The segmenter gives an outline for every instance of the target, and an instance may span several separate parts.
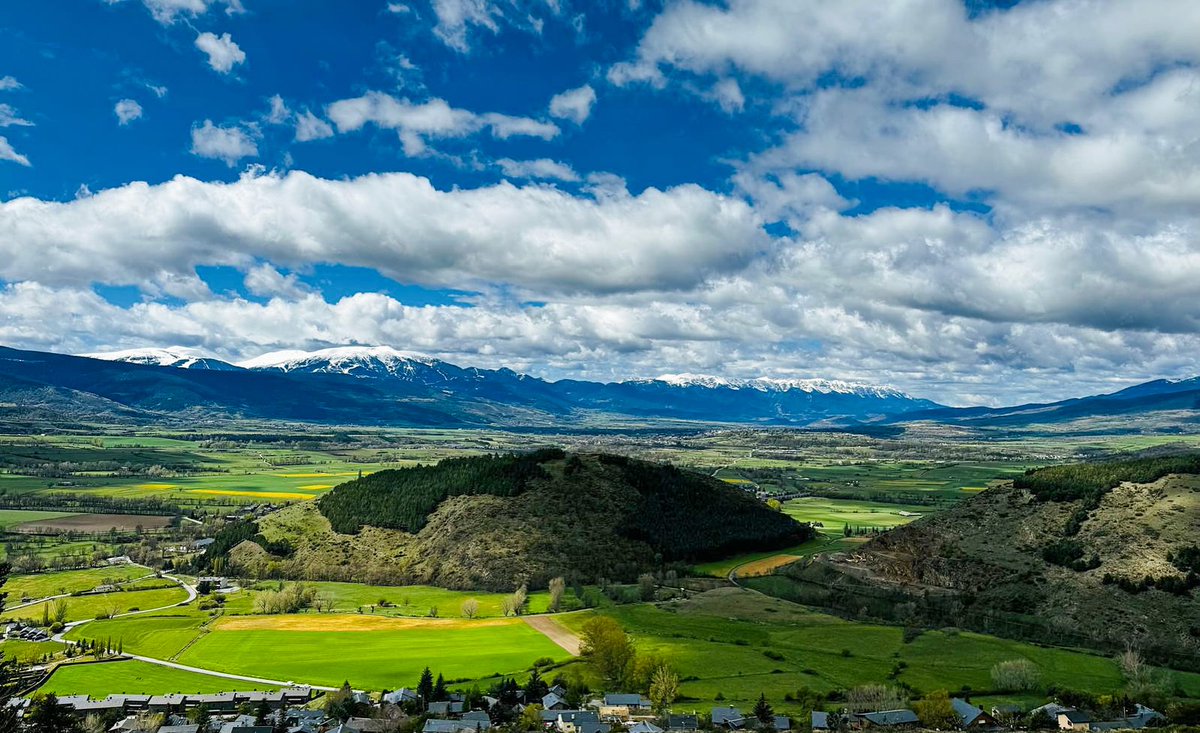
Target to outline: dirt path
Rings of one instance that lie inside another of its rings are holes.
[[[579,656],[581,643],[579,637],[562,625],[551,615],[525,616],[524,621],[531,627],[544,635],[573,656]]]

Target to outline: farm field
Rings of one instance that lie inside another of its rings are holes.
[[[431,609],[437,609],[437,616],[445,618],[462,617],[461,606],[466,599],[475,599],[478,603],[478,618],[502,616],[501,603],[508,594],[481,592],[456,591],[429,586],[375,586],[352,583],[318,582],[313,584],[320,593],[330,595],[335,601],[334,611],[355,612],[360,608],[371,614],[370,606],[375,605],[374,614],[394,616],[428,616]],[[528,613],[545,613],[549,606],[549,593],[544,591],[530,592],[528,599]],[[388,604],[385,608],[378,605],[381,600],[386,600]],[[270,587],[269,582],[261,587]]]
[[[91,590],[101,585],[123,582],[135,578],[153,574],[145,568],[131,565],[119,565],[108,567],[11,576],[2,588],[8,595],[6,603],[9,608],[23,599],[34,600],[51,596]]]
[[[1025,657],[1039,666],[1044,682],[1101,693],[1120,690],[1124,682],[1114,660],[1109,657],[1042,647],[966,632],[926,632],[906,644],[902,628],[856,623],[744,590],[727,588],[659,606],[622,606],[603,611],[626,627],[639,650],[663,655],[677,666],[682,679],[681,696],[700,705],[711,704],[719,693],[728,703],[748,707],[764,692],[777,709],[788,710],[784,695],[804,686],[821,693],[868,683],[905,683],[920,691],[972,689],[983,693],[991,686],[990,669],[997,662]],[[1200,694],[1200,674],[1172,672],[1188,695]],[[561,622],[577,630],[593,612],[558,617]],[[895,679],[888,679],[899,663],[904,663]]]
[[[166,516],[90,513],[81,514],[63,514],[56,517],[34,518],[28,521],[9,527],[9,531],[26,532],[77,532],[96,533],[111,530],[127,531],[139,529],[160,529],[170,525],[172,517]]]
[[[6,509],[0,511],[0,530],[5,530],[32,522],[39,522],[57,519],[72,515],[68,512],[39,511],[25,510],[14,510]],[[5,486],[1,482],[0,487]]]
[[[733,569],[757,563],[768,563],[778,557],[799,558],[817,553],[838,551],[846,547],[852,541],[837,535],[819,534],[817,537],[803,544],[790,548],[737,555],[717,561],[695,565],[692,570],[699,575],[725,578]]]
[[[179,587],[148,590],[121,591],[103,594],[74,596],[63,599],[67,606],[66,622],[70,622],[93,619],[100,615],[154,609],[182,602],[187,599],[187,592]],[[49,615],[53,619],[57,601],[46,601],[18,609],[6,611],[0,616],[0,620],[21,619],[40,620],[43,616],[43,609],[47,607]]]
[[[542,657],[562,660],[569,657],[560,647],[519,619],[460,620],[438,619],[398,619],[364,615],[306,613],[283,616],[225,616],[201,630],[206,618],[198,615],[154,616],[90,623],[72,632],[68,638],[123,639],[126,651],[155,658],[172,659],[186,665],[236,674],[333,686],[347,679],[358,688],[383,689],[414,681],[426,665],[454,680],[520,672]]]
[[[194,673],[135,660],[127,660],[90,664],[73,664],[60,666],[38,691],[60,695],[89,694],[94,699],[113,694],[130,693],[134,694],[211,693],[235,691],[273,690],[277,688],[246,681],[240,681]]]
[[[931,507],[926,506],[866,501],[806,497],[785,502],[782,510],[799,521],[817,524],[819,529],[827,533],[840,534],[847,525],[853,528],[870,529],[887,529],[907,523],[929,512]]]

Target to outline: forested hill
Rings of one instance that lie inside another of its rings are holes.
[[[575,582],[634,579],[639,573],[734,553],[795,545],[811,537],[812,528],[770,508],[741,490],[707,476],[667,466],[606,454],[573,454],[550,449],[529,454],[448,459],[435,465],[384,471],[340,485],[310,506],[292,507],[263,523],[264,534],[298,549],[294,557],[275,567],[307,577],[432,583],[457,588],[510,589],[523,582],[537,588],[558,575]]]

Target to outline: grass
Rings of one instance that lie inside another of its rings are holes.
[[[180,655],[179,660],[188,665],[253,676],[337,686],[347,679],[360,688],[382,689],[415,682],[426,665],[450,679],[473,678],[527,669],[537,658],[564,659],[567,655],[562,649],[520,620],[479,622],[450,622],[443,628],[406,628],[397,620],[395,630],[381,628],[370,631],[321,630],[321,623],[308,630],[223,630],[219,624]],[[315,622],[327,622],[329,629],[338,629],[339,615],[312,617]]]
[[[841,533],[846,525],[869,529],[889,529],[909,522],[930,511],[930,507],[858,500],[826,499],[813,497],[787,501],[782,510],[799,521],[819,523],[825,532]],[[911,516],[901,515],[904,511]]]
[[[7,606],[13,606],[20,599],[27,598],[33,600],[60,594],[91,590],[101,585],[124,581],[150,574],[146,568],[128,565],[12,576],[2,588],[8,595]]]
[[[472,679],[527,670],[537,658],[567,659],[566,652],[519,619],[495,619],[479,621],[420,619],[392,619],[355,614],[298,614],[282,616],[226,616],[214,621],[203,614],[182,608],[161,614],[93,622],[70,632],[68,639],[122,640],[126,652],[175,661],[194,667],[263,678],[335,686],[348,679],[357,687],[376,690],[414,683],[426,665],[450,679]]]
[[[65,637],[72,641],[91,639],[105,641],[109,639],[123,643],[124,650],[130,653],[166,660],[171,659],[200,634],[203,626],[208,619],[206,615],[187,607],[157,613],[93,622],[72,630]]]
[[[112,612],[124,613],[136,610],[148,610],[164,607],[187,600],[187,593],[181,587],[177,587],[146,590],[120,591],[112,593],[78,596],[74,596],[64,599],[67,605],[67,622],[94,619],[98,616]],[[53,618],[57,601],[47,601],[18,609],[6,611],[0,618],[4,620],[15,619],[31,619],[38,622],[42,617],[44,607],[49,606],[49,613]]]
[[[446,618],[461,617],[461,607],[464,601],[470,598],[478,602],[480,618],[501,616],[501,602],[509,594],[457,591],[427,586],[376,586],[352,583],[319,582],[314,584],[320,593],[327,594],[335,600],[335,611],[356,612],[360,606],[367,613],[371,604],[377,604],[376,614],[399,616],[428,616],[431,608],[436,608],[438,616]],[[546,591],[529,593],[528,604],[528,613],[545,613],[549,606],[549,595]],[[386,600],[391,606],[384,608],[378,606],[379,600]]]
[[[972,689],[981,692],[991,687],[990,668],[1001,660],[1024,658],[1038,664],[1044,683],[1102,693],[1114,692],[1124,685],[1116,663],[1110,658],[1080,652],[1042,647],[971,633],[926,632],[907,644],[901,628],[853,622],[741,589],[720,589],[686,601],[659,606],[624,606],[605,611],[629,631],[640,651],[661,654],[677,666],[682,679],[682,706],[711,704],[719,693],[731,704],[750,706],[761,692],[783,711],[788,709],[783,696],[803,686],[822,693],[869,683],[905,683],[921,691]],[[563,616],[560,621],[577,630],[592,613]],[[1200,674],[1174,673],[1186,689],[1200,683]],[[903,666],[892,679],[893,667],[902,662]]]
[[[36,642],[21,640],[5,640],[0,646],[0,652],[5,660],[13,660],[20,663],[32,663],[40,661],[44,655],[56,653],[64,649],[65,645],[54,641]]]
[[[277,688],[246,681],[233,680],[184,671],[134,660],[92,664],[76,664],[60,666],[40,689],[39,693],[53,693],[60,696],[66,695],[89,694],[95,699],[112,694],[127,694],[214,693],[232,691],[273,690]]]
[[[60,518],[74,515],[71,513],[65,512],[21,510],[2,509],[0,513],[0,530],[5,530],[21,524],[33,521],[41,521]]]

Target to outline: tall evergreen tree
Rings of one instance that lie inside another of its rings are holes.
[[[760,698],[756,703],[752,713],[759,722],[761,728],[773,728],[774,724],[774,710],[765,697],[765,693],[760,693]]]
[[[448,699],[448,693],[443,675],[439,673],[432,692],[432,699],[436,701],[443,701]]]
[[[422,703],[427,704],[433,700],[433,694],[434,688],[433,677],[430,669],[426,666],[421,675],[420,680],[417,686],[417,694],[421,699]]]
[[[31,705],[27,721],[30,730],[34,733],[74,733],[79,730],[78,721],[72,713],[58,704],[58,698],[51,693],[36,698]]]

